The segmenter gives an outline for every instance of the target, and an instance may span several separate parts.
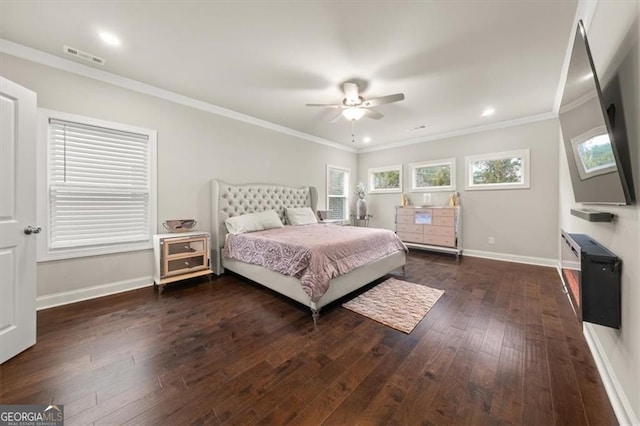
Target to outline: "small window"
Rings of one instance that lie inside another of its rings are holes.
[[[330,210],[329,219],[336,220],[344,220],[348,219],[349,203],[349,179],[350,171],[349,169],[331,165],[327,165],[327,210]]]
[[[156,131],[51,111],[41,110],[41,140],[45,147],[47,172],[40,184],[40,201],[47,206],[39,209],[39,214],[46,238],[42,238],[39,249],[39,260],[61,259],[152,248],[152,237],[156,230],[155,174],[156,166]]]
[[[470,190],[515,189],[524,189],[530,187],[529,176],[529,160],[530,152],[528,148],[524,150],[512,151],[465,157],[466,165],[466,170],[465,189]]]
[[[455,180],[455,158],[416,163],[410,164],[411,178],[411,190],[415,192],[449,191],[453,191],[456,187]]]
[[[571,142],[578,171],[581,180],[585,180],[597,176],[615,172],[617,168],[612,147],[606,127],[602,126],[589,131],[572,139]]]
[[[390,166],[368,169],[368,173],[369,187],[370,188],[369,193],[398,193],[402,192],[402,164],[398,165]]]

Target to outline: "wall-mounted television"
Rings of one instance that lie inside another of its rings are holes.
[[[580,20],[576,30],[566,83],[560,107],[559,116],[575,200],[579,203],[624,205],[631,204],[633,199],[630,164],[626,136],[626,132],[615,132],[614,125],[623,126],[621,105],[606,105],[593,62],[584,27]]]

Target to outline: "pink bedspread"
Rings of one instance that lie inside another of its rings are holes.
[[[250,233],[227,236],[223,253],[224,257],[262,266],[279,273],[300,279],[304,290],[310,297],[316,303],[328,289],[330,280],[375,260],[399,251],[407,251],[406,247],[392,230],[318,224],[317,225],[291,226]]]

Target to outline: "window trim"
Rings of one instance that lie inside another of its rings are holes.
[[[606,135],[612,150],[613,149],[606,126],[598,126],[570,139],[571,144],[576,166],[579,176],[582,181],[602,175],[612,173],[617,171],[617,165],[614,157],[614,162],[610,165],[589,171],[584,167],[584,163],[581,155],[580,155],[578,146],[593,139],[598,136]]]
[[[470,156],[465,156],[465,190],[492,190],[515,189],[530,189],[530,149],[515,150]],[[522,177],[522,182],[512,183],[501,183],[479,184],[474,184],[472,180],[473,176],[472,167],[475,162],[490,160],[499,160],[514,157],[521,157],[523,170]]]
[[[153,235],[157,233],[157,134],[155,130],[134,126],[41,108],[38,108],[38,131],[36,155],[37,167],[37,223],[42,229],[37,245],[37,261],[41,262],[127,252],[151,249],[153,248]],[[72,248],[66,248],[50,249],[49,226],[50,209],[48,192],[49,180],[49,119],[55,119],[75,122],[112,129],[143,134],[149,136],[150,184],[149,204],[150,210],[149,233],[149,240],[140,242],[110,244]]]
[[[450,191],[455,191],[456,187],[456,158],[446,158],[437,160],[425,161],[409,164],[411,181],[411,192],[427,192]],[[440,165],[449,165],[450,169],[450,185],[417,187],[416,184],[416,171],[418,168],[434,166],[438,166]]]
[[[403,164],[397,164],[395,165],[372,168],[369,168],[367,173],[369,190],[369,194],[399,193],[403,192]],[[374,183],[374,173],[387,172],[388,171],[399,171],[399,187],[395,188],[375,188]]]
[[[345,185],[345,193],[344,197],[345,199],[344,215],[343,219],[337,219],[343,222],[347,222],[349,220],[350,210],[350,192],[349,188],[350,186],[351,172],[350,168],[328,164],[326,164],[326,177],[325,181],[326,187],[325,191],[326,193],[326,202],[325,207],[328,211],[329,207],[329,200],[331,197],[338,198],[343,198],[342,196],[331,196],[329,193],[330,182],[329,181],[329,173],[330,169],[339,170],[346,173],[347,178]]]

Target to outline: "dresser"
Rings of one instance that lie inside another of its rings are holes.
[[[461,210],[460,206],[452,207],[421,207],[410,206],[406,207],[396,207],[395,218],[396,233],[405,244],[409,247],[452,253],[458,256],[462,253],[460,226]]]

